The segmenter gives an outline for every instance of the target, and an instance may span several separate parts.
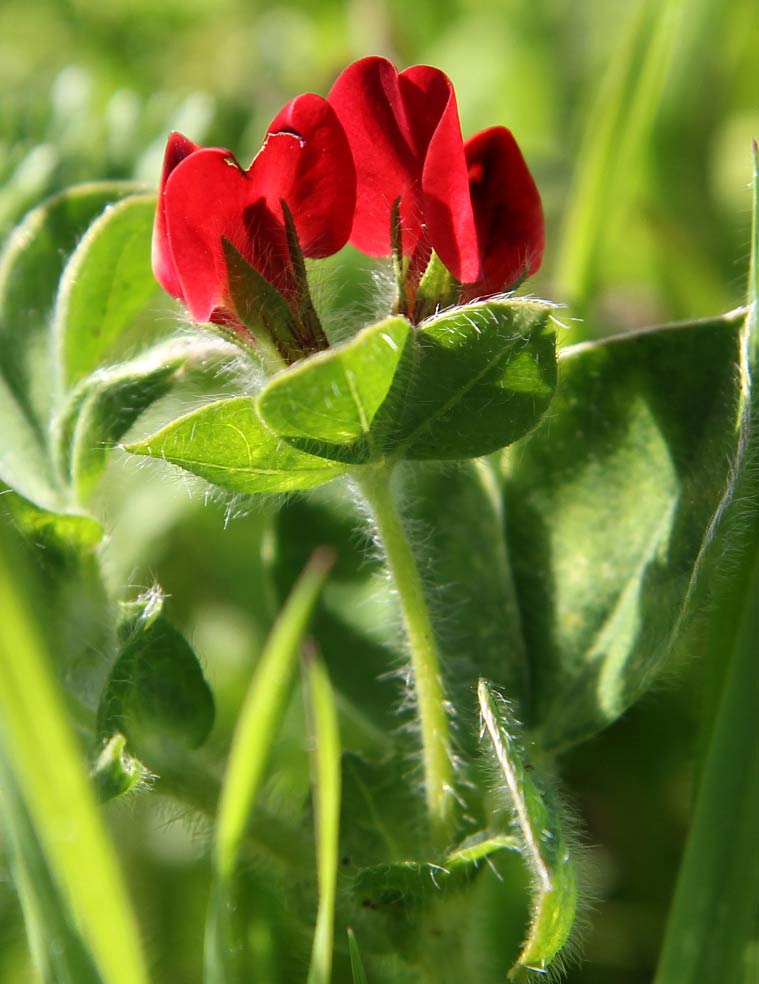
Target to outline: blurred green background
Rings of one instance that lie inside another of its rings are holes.
[[[547,250],[543,268],[528,289],[565,305],[563,342],[644,324],[717,314],[744,300],[750,222],[750,138],[759,134],[759,5],[753,0],[600,0],[582,5],[568,0],[344,0],[305,0],[284,4],[213,0],[5,0],[0,8],[0,234],[4,235],[31,204],[71,183],[115,176],[155,185],[167,131],[179,128],[197,142],[227,146],[246,162],[257,150],[268,122],[284,102],[302,90],[325,93],[346,63],[367,54],[386,54],[400,67],[424,61],[446,70],[456,85],[464,134],[501,122],[513,129],[542,190],[547,218]],[[602,736],[570,753],[562,765],[570,799],[584,822],[590,902],[584,964],[567,978],[577,984],[647,984],[652,978],[687,822],[704,687],[701,667],[694,660]],[[220,704],[215,748],[223,749],[250,664],[272,615],[259,560],[270,513],[265,506],[227,520],[228,504],[204,501],[180,482],[168,486],[116,461],[102,493],[101,511],[110,525],[109,570],[115,592],[144,589],[156,578],[171,596],[169,613],[191,638],[206,666]],[[112,826],[124,848],[156,982],[191,984],[197,977],[208,876],[205,827],[168,803],[142,798],[111,810]],[[10,880],[0,875],[0,981],[16,984],[30,980],[19,912]]]

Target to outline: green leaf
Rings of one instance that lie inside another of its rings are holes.
[[[104,743],[93,765],[91,776],[101,802],[116,798],[125,794],[141,783],[147,782],[151,775],[141,762],[126,751],[126,739],[124,735],[116,733]]]
[[[57,513],[43,509],[19,495],[0,486],[0,493],[3,497],[2,505],[12,517],[18,528],[33,543],[44,552],[47,563],[54,562],[64,566],[70,561],[90,555],[103,538],[103,529],[95,519],[83,515]]]
[[[95,967],[85,944],[73,923],[70,912],[54,880],[12,775],[0,756],[0,818],[4,821],[7,849],[12,874],[21,905],[32,961],[41,979],[52,984],[102,984],[102,980]]]
[[[55,510],[63,507],[63,495],[57,487],[45,446],[45,441],[40,431],[30,420],[22,404],[4,378],[0,375],[0,418],[3,422],[2,441],[0,445],[0,482],[17,491],[20,495],[44,508]]]
[[[263,360],[275,370],[281,367],[283,353],[290,359],[296,359],[302,354],[297,339],[297,327],[293,313],[283,295],[253,267],[244,258],[229,240],[223,238],[222,242],[228,273],[230,293],[235,312],[240,320],[250,331],[255,338]]]
[[[668,326],[564,350],[560,362],[561,385],[550,416],[536,432],[506,455],[506,510],[508,539],[517,588],[534,682],[534,698],[530,716],[548,747],[555,747],[583,738],[616,718],[647,689],[699,605],[704,554],[709,548],[736,452],[741,314],[702,322]]]
[[[378,411],[386,399],[410,336],[411,326],[405,318],[393,317],[367,327],[351,340],[307,359],[274,378],[261,392],[258,399],[258,412],[270,428],[303,449],[329,458],[355,463],[376,460],[382,453],[373,425]]]
[[[163,599],[159,589],[154,588],[139,599],[140,609],[127,617],[120,627],[121,648],[101,697],[97,719],[97,730],[101,739],[108,739],[118,731],[127,737],[130,749],[151,766],[156,761],[156,756],[164,757],[172,745],[188,749],[196,748],[204,742],[210,732],[214,718],[214,702],[195,653],[183,636],[161,614]]]
[[[136,186],[125,183],[104,183],[78,186],[55,196],[28,214],[11,236],[0,258],[0,371],[23,411],[43,433],[56,391],[56,377],[52,368],[49,332],[50,316],[62,271],[67,259],[92,221],[108,204],[134,192]]]
[[[368,984],[359,947],[354,932],[349,927],[347,931],[351,968],[353,980],[353,984]]]
[[[577,901],[577,883],[574,865],[560,809],[553,795],[541,787],[528,769],[517,723],[507,702],[499,696],[485,680],[481,679],[478,686],[478,695],[483,724],[497,765],[503,792],[512,810],[516,832],[521,841],[523,858],[531,873],[533,898],[530,929],[521,953],[509,976],[511,980],[529,980],[532,971],[542,974],[559,961],[574,925]]]
[[[759,973],[759,947],[757,943],[756,902],[759,892],[759,855],[756,850],[756,832],[759,826],[759,747],[756,725],[759,690],[756,656],[759,633],[759,506],[756,495],[756,478],[759,461],[759,396],[755,384],[759,367],[759,147],[754,140],[754,159],[752,252],[748,281],[748,307],[742,337],[742,385],[739,451],[734,485],[730,488],[718,534],[722,547],[721,568],[717,568],[714,602],[706,638],[708,700],[712,706],[711,713],[701,715],[703,759],[686,848],[677,883],[655,984],[689,984],[709,980],[754,981]]]
[[[160,431],[138,443],[125,447],[130,453],[160,458],[179,466],[229,491],[246,494],[266,492],[285,492],[309,488],[329,481],[346,470],[342,466],[297,450],[266,427],[257,413],[254,398],[238,397],[211,403],[169,424]]]
[[[102,474],[110,451],[148,407],[169,392],[195,353],[196,346],[191,339],[175,339],[153,349],[140,358],[111,369],[101,370],[84,379],[72,393],[55,425],[57,452],[63,477],[73,485],[79,501],[85,500]],[[198,348],[204,350],[205,346],[198,340]]]
[[[498,482],[488,462],[463,462],[458,466],[407,466],[401,474],[402,500],[408,527],[415,532],[412,543],[420,568],[439,641],[447,692],[457,706],[466,708],[479,675],[485,674],[517,701],[526,701],[529,694],[528,662],[514,584],[503,532],[503,505]],[[474,742],[477,728],[462,728],[462,742],[469,731]]]
[[[116,345],[135,318],[160,290],[151,271],[150,246],[156,204],[154,195],[133,195],[109,206],[89,228],[71,257],[62,275],[53,318],[53,329],[64,390],[70,389],[112,355]]]
[[[513,300],[478,303],[450,310],[424,323],[413,335],[413,345],[406,348],[392,388],[375,421],[375,430],[382,435],[381,445],[385,453],[416,460],[469,458],[484,455],[511,443],[535,426],[552,399],[556,377],[554,330],[550,322],[550,305],[536,301]]]
[[[48,665],[48,655],[31,618],[22,591],[33,588],[23,561],[23,551],[4,524],[0,524],[0,661],[0,745],[53,878],[105,984],[146,984],[148,979],[136,926],[113,850],[103,826],[83,765],[79,746],[67,723],[63,701]]]
[[[331,978],[339,845],[339,826],[341,795],[341,781],[340,739],[335,698],[326,669],[317,657],[307,656],[304,666],[311,722],[311,737],[314,750],[312,765],[315,806],[317,866],[319,893],[317,918],[307,982],[311,984],[329,984]]]
[[[273,743],[283,717],[303,639],[315,605],[331,567],[331,557],[323,551],[314,554],[291,593],[272,630],[251,679],[233,737],[218,809],[214,845],[215,879],[207,917],[204,958],[207,984],[227,984],[237,978],[235,966],[240,946],[231,912],[234,896],[234,877],[245,829],[260,788]]]

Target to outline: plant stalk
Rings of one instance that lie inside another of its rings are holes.
[[[419,720],[422,748],[425,796],[432,840],[437,849],[444,849],[450,841],[454,820],[454,772],[450,738],[450,726],[440,667],[440,659],[419,569],[405,533],[391,490],[391,468],[383,466],[358,475],[358,483],[370,507],[398,596],[410,654],[415,704]]]

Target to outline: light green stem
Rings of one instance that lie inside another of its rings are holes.
[[[399,599],[410,652],[415,700],[421,731],[425,794],[432,837],[436,848],[444,848],[450,840],[454,817],[454,774],[450,740],[450,727],[440,669],[440,659],[418,566],[406,536],[390,487],[390,469],[383,466],[361,474],[358,481],[371,509]]]

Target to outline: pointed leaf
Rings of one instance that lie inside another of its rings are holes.
[[[119,732],[127,737],[130,749],[149,764],[174,744],[189,749],[199,747],[208,736],[214,721],[214,701],[196,655],[184,637],[160,614],[161,594],[154,589],[142,598],[142,610],[129,616],[120,626],[121,648],[101,697],[97,718],[97,730],[101,739],[107,739]]]
[[[53,328],[64,389],[69,389],[113,355],[114,349],[124,334],[136,317],[160,291],[151,269],[150,247],[155,207],[155,195],[132,195],[108,207],[89,228],[71,257],[62,275],[53,318]]]
[[[2,437],[0,444],[0,483],[16,490],[19,494],[43,508],[52,509],[62,508],[64,496],[57,487],[45,447],[45,440],[40,430],[30,419],[23,405],[4,378],[0,374],[0,418],[3,422]]]
[[[10,237],[0,260],[0,370],[25,413],[42,427],[46,425],[55,390],[55,379],[51,362],[49,338],[50,317],[61,274],[67,259],[90,224],[107,205],[135,191],[134,184],[113,182],[78,186],[57,195],[30,212]]]
[[[736,444],[740,315],[721,319],[666,327],[572,348],[562,353],[560,390],[548,421],[507,456],[506,511],[509,543],[521,609],[530,616],[524,622],[536,693],[531,715],[550,747],[590,735],[623,712],[647,687],[670,653],[681,629],[697,606],[702,553],[712,540],[712,527],[727,485]]]
[[[386,399],[409,338],[411,326],[404,317],[392,317],[363,329],[356,337],[343,344],[313,356],[276,377],[261,391],[258,402],[259,413],[269,426],[296,446],[325,457],[354,463],[375,460],[382,455],[373,426],[377,412]]]
[[[515,831],[521,842],[523,857],[532,877],[533,905],[529,933],[517,962],[509,974],[511,980],[528,980],[530,970],[543,975],[558,960],[574,926],[577,898],[577,879],[568,840],[560,810],[554,796],[540,785],[528,767],[517,723],[506,700],[501,699],[487,682],[481,679],[477,688],[483,725],[496,762],[503,793],[513,812]]]
[[[552,399],[556,378],[554,330],[550,321],[550,306],[542,302],[517,300],[471,304],[450,310],[424,323],[413,335],[414,345],[408,349],[396,375],[395,384],[374,423],[385,453],[416,460],[469,458],[485,455],[515,441],[535,426]]]
[[[177,465],[229,491],[247,494],[266,492],[285,492],[308,488],[330,481],[345,470],[343,466],[297,450],[267,428],[258,415],[254,398],[238,397],[209,404],[171,423],[155,434],[124,449],[131,453],[156,457]]]
[[[73,392],[55,426],[57,450],[63,475],[73,486],[79,501],[85,500],[100,477],[107,462],[108,453],[148,407],[170,391],[190,359],[194,358],[196,346],[189,339],[178,339],[157,347],[141,358],[107,370],[100,370],[83,380]]]
[[[104,828],[82,763],[79,745],[68,724],[64,702],[49,667],[49,657],[29,614],[22,587],[34,587],[26,575],[22,545],[15,541],[5,523],[0,523],[0,651],[0,745],[51,873],[105,984],[146,984],[148,978],[135,921],[114,852]]]

